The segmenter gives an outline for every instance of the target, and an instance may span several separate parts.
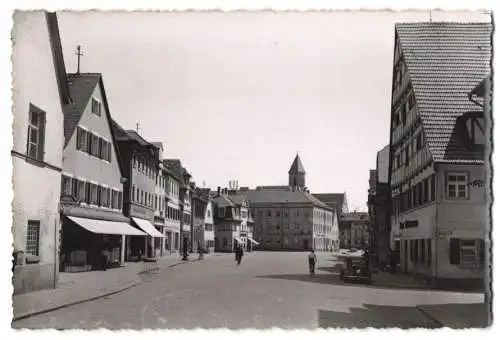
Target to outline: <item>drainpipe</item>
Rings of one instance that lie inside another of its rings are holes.
[[[435,173],[436,179],[434,185],[435,185],[434,189],[436,193],[436,203],[435,201],[436,207],[435,228],[435,252],[436,250],[435,257],[435,269],[436,267],[435,276],[435,284],[437,287],[439,274],[438,267],[439,263],[438,258],[438,243],[439,231],[438,233],[439,223],[438,214],[439,208],[438,210],[439,198],[441,193],[440,192],[438,196],[438,191],[436,187],[438,182],[437,175],[438,177],[437,166],[435,166]]]
[[[55,220],[54,223],[54,261],[55,259],[54,266],[54,284],[53,288],[55,289],[57,284],[57,277],[59,268],[58,261],[58,247],[59,249],[57,242],[57,234],[58,230],[57,225],[57,220]]]

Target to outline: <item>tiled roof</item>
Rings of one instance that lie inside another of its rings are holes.
[[[248,200],[246,196],[241,194],[236,194],[234,195],[230,194],[229,197],[230,199],[233,203],[234,204],[238,206],[241,206],[243,202]]]
[[[244,194],[252,207],[252,203],[260,203],[258,204],[267,203],[311,203],[317,206],[327,209],[331,210],[332,209],[312,195],[305,192],[299,191],[295,191],[289,190],[287,191],[279,189],[267,189],[263,190],[248,190],[244,192]]]
[[[305,170],[303,165],[298,154],[297,154],[290,168],[289,173],[305,173]]]
[[[331,207],[335,207],[334,206],[338,209],[338,213],[340,214],[344,205],[345,195],[344,193],[320,193],[316,194],[313,194],[314,197],[318,199],[322,202]]]
[[[491,23],[463,23],[437,22],[433,23],[396,23],[396,33],[400,40],[403,57],[408,69],[411,84],[414,90],[417,108],[423,123],[425,138],[434,161],[473,162],[483,160],[483,153],[470,151],[463,144],[463,137],[459,136],[451,137],[458,132],[456,125],[461,123],[456,120],[465,113],[471,111],[477,111],[477,106],[468,100],[468,93],[490,72],[492,28]]]
[[[71,138],[91,97],[94,90],[101,78],[101,74],[97,73],[82,73],[80,74],[68,74],[67,76],[72,102],[64,107],[64,133],[65,141],[64,146],[66,146]]]
[[[224,194],[222,194],[214,198],[214,202],[217,206],[218,207],[234,207],[236,206],[228,196]]]

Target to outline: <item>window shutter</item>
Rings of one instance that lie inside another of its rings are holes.
[[[90,154],[91,154],[92,147],[92,135],[88,130],[86,133],[86,147],[85,151]]]
[[[85,200],[86,203],[89,204],[91,203],[91,184],[90,182],[86,182],[85,185],[85,191],[86,195]]]
[[[37,160],[42,161],[44,160],[44,155],[45,135],[46,117],[45,112],[41,112],[37,115],[39,115],[39,142],[38,147]]]
[[[455,238],[451,238],[453,239],[450,239],[450,264],[456,264],[454,265],[460,264],[460,239]]]
[[[479,248],[480,264],[485,264],[485,241],[483,240],[479,240]]]

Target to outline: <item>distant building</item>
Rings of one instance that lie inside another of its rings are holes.
[[[13,45],[13,80],[15,84],[13,91],[13,147],[11,152],[13,169],[12,181],[14,193],[12,205],[13,217],[13,243],[16,259],[13,277],[14,294],[55,287],[58,276],[58,255],[60,224],[59,206],[63,160],[64,122],[63,107],[71,102],[66,80],[66,74],[56,14],[42,11],[15,11],[14,16],[15,26],[12,33]]]
[[[166,213],[166,219],[165,223],[166,227],[165,234],[166,232],[166,246],[170,254],[180,251],[181,218],[180,188],[182,183],[180,171],[181,167],[179,160],[162,160],[165,175],[166,187],[166,198],[167,202]]]
[[[325,236],[327,240],[327,245],[328,249],[332,248],[333,251],[338,251],[341,246],[340,241],[341,237],[340,232],[340,223],[341,215],[347,213],[348,211],[347,197],[346,193],[318,193],[312,195],[328,206],[333,209],[334,216],[334,220],[332,225],[332,229],[328,231]]]
[[[300,159],[297,154],[289,171],[289,186],[259,186],[255,190],[241,189],[241,193],[246,196],[250,203],[252,214],[255,219],[255,227],[254,232],[255,240],[260,244],[258,249],[273,250],[305,250],[314,249],[320,251],[330,250],[333,246],[334,224],[336,220],[333,209],[309,193],[305,185],[305,170]]]
[[[158,149],[159,154],[157,168],[155,181],[154,214],[154,224],[156,229],[163,234],[163,238],[154,238],[155,245],[154,246],[156,257],[162,257],[171,254],[168,245],[168,240],[169,234],[167,233],[166,220],[167,203],[168,199],[167,190],[167,179],[168,175],[163,162],[163,143],[159,142],[152,142]]]
[[[340,248],[345,249],[356,248],[360,249],[369,246],[370,238],[370,225],[369,216],[367,212],[358,212],[354,211],[354,212],[345,213],[341,215],[340,224],[341,237],[340,242]]]
[[[376,254],[376,262],[383,266],[389,264],[390,236],[390,221],[391,195],[389,182],[389,156],[390,146],[388,145],[377,153],[377,165],[375,183],[371,180],[368,202],[372,236],[372,249]],[[394,257],[399,258],[397,250]]]
[[[486,138],[484,113],[481,107],[483,101],[480,97],[476,102],[470,100],[469,94],[491,71],[492,48],[491,43],[492,23],[399,23],[395,28],[392,110],[390,145],[390,182],[392,193],[391,241],[393,250],[400,250],[400,263],[403,271],[427,277],[437,285],[468,285],[482,282],[484,277],[486,196],[484,187],[485,175],[484,163]]]
[[[215,251],[224,252],[233,252],[238,245],[247,249],[248,243],[253,241],[252,235],[253,229],[248,225],[249,207],[249,203],[246,197],[235,192],[229,193],[227,189],[222,189],[218,188],[217,194],[213,197],[215,217]]]

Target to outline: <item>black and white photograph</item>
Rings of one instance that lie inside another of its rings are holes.
[[[449,10],[253,11],[53,10],[40,8],[13,10],[11,30],[11,136],[7,130],[12,171],[4,176],[12,191],[11,216],[4,219],[11,267],[4,278],[12,288],[12,328],[16,330],[154,330],[195,329],[264,330],[397,328],[401,329],[486,328],[492,325],[492,224],[493,58],[494,14],[492,10]]]

